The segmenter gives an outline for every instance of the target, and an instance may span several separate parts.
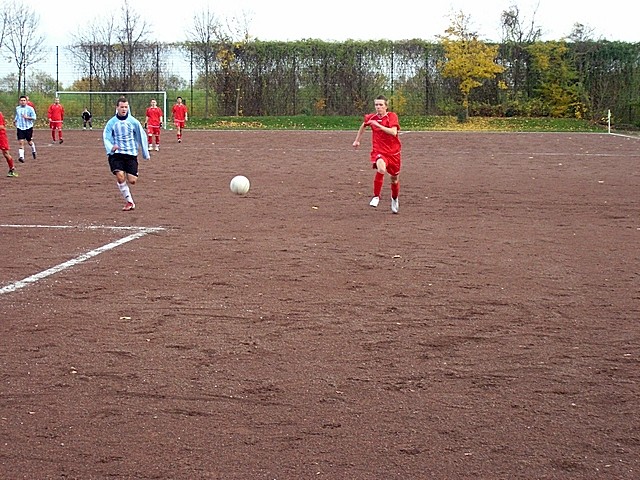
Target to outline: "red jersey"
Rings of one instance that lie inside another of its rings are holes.
[[[64,117],[64,107],[60,104],[56,104],[54,103],[49,107],[48,112],[48,117],[50,121],[57,122],[63,121]]]
[[[186,105],[182,104],[176,104],[173,106],[172,113],[174,121],[182,121],[182,122],[186,121],[187,109]]]
[[[157,107],[148,107],[146,111],[146,120],[149,127],[160,127],[162,120],[163,114],[162,109],[156,106]]]
[[[386,133],[377,128],[372,128],[372,158],[374,154],[392,155],[399,155],[401,151],[401,144],[399,139],[399,135],[394,136]],[[396,127],[399,134],[400,129],[399,120],[397,114],[393,112],[387,112],[384,116],[380,117],[377,113],[365,115],[364,122],[367,123],[372,120],[374,120],[386,127],[391,128]]]
[[[7,151],[9,150],[9,146],[8,139],[6,132],[6,127],[5,120],[3,115],[1,111],[0,113],[0,126],[5,127],[5,128],[0,128],[0,150],[4,150]]]

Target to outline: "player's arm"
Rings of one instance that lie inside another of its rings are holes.
[[[387,127],[382,125],[376,121],[374,120],[369,123],[369,125],[373,128],[377,128],[383,132],[393,136],[397,136],[398,130],[399,129],[395,126],[391,127]]]
[[[120,148],[112,142],[113,136],[113,125],[114,121],[110,120],[105,127],[103,133],[103,141],[104,145],[107,155],[111,155]]]
[[[365,129],[367,125],[364,121],[359,128],[355,139],[353,143],[353,148],[358,148],[360,145],[360,140]]]
[[[134,135],[138,144],[141,146],[143,159],[147,160],[150,159],[150,153],[149,155],[147,136],[141,124],[136,121],[138,127],[134,131]]]

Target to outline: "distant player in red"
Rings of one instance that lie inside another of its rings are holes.
[[[387,98],[381,95],[374,100],[376,113],[365,115],[364,120],[357,133],[353,148],[359,148],[362,134],[368,125],[372,130],[372,149],[370,155],[372,167],[377,170],[373,181],[373,197],[370,202],[371,207],[378,207],[381,191],[383,186],[385,173],[389,173],[391,180],[391,209],[393,213],[398,213],[399,207],[399,175],[401,167],[401,144],[399,138],[400,125],[397,114],[388,111]]]
[[[60,103],[60,99],[56,97],[53,104],[51,104],[48,110],[48,118],[53,142],[56,142],[56,132],[58,132],[58,137],[60,145],[63,143],[63,136],[62,129],[64,117],[64,107]]]
[[[153,137],[155,137],[155,151],[159,151],[160,139],[160,132],[163,120],[163,113],[162,109],[158,107],[155,99],[152,99],[149,106],[146,111],[146,116],[145,123],[147,131],[149,150],[153,149]]]
[[[177,135],[178,143],[181,143],[182,135],[182,130],[185,126],[185,124],[188,120],[188,113],[186,105],[183,104],[183,99],[179,96],[176,101],[177,103],[173,106],[172,111],[172,115],[173,121],[177,131]]]
[[[14,161],[10,153],[10,149],[8,139],[6,132],[6,126],[4,117],[1,111],[0,114],[0,150],[6,161],[9,167],[8,177],[17,177],[18,175],[15,170],[15,166]]]

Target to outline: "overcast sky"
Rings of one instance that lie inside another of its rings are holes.
[[[592,30],[594,39],[618,40],[628,42],[640,42],[637,12],[638,1],[622,0],[614,2],[588,2],[583,0],[455,0],[444,2],[413,1],[341,0],[297,1],[237,0],[232,1],[194,0],[163,2],[156,0],[130,0],[129,6],[147,21],[153,32],[152,39],[167,42],[185,40],[193,24],[194,15],[209,8],[219,19],[247,18],[249,36],[262,40],[282,40],[319,39],[329,41],[386,39],[391,40],[418,39],[433,40],[449,26],[451,14],[461,11],[470,17],[473,29],[485,40],[497,41],[501,40],[500,13],[513,5],[517,5],[523,20],[529,25],[533,22],[542,29],[544,40],[556,40],[569,35],[575,23],[581,23]],[[110,13],[105,11],[107,5],[112,4],[114,18],[119,19],[124,0],[113,0],[109,2],[58,0],[51,2],[30,2],[31,7],[39,14],[41,31],[49,44],[64,46],[71,42],[71,34],[96,22],[101,23]]]

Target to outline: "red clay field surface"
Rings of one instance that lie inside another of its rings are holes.
[[[368,159],[369,133],[358,152],[351,147],[355,132],[247,131],[186,131],[181,145],[172,131],[163,131],[161,150],[140,163],[140,179],[132,189],[137,209],[122,213],[123,202],[107,164],[100,131],[65,131],[65,144],[51,144],[49,130],[36,131],[38,158],[17,166],[20,177],[0,179],[2,261],[0,265],[0,478],[5,479],[538,479],[640,479],[640,139],[604,134],[531,134],[404,132],[399,215],[391,214],[388,177],[379,207],[369,207],[373,175]],[[252,185],[246,197],[231,194],[228,181],[236,174],[247,175]],[[18,145],[9,133],[15,158]]]

